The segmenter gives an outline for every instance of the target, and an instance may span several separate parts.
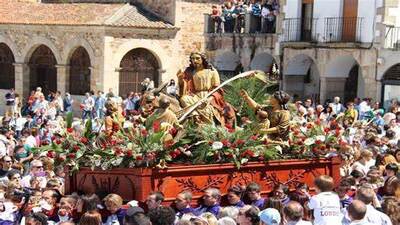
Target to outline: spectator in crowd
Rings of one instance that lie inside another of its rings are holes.
[[[203,213],[207,212],[211,213],[216,216],[218,215],[221,208],[220,207],[219,203],[221,198],[221,194],[219,190],[215,188],[209,188],[204,191],[203,199],[203,203],[197,208],[195,210],[196,215],[199,215]]]
[[[104,199],[104,203],[106,207],[106,208],[111,215],[108,216],[104,224],[107,225],[112,225],[118,223],[123,225],[123,221],[126,214],[126,209],[121,208],[123,204],[123,200],[119,195],[115,194],[108,194]]]
[[[215,33],[221,33],[222,31],[222,23],[223,19],[222,18],[222,14],[220,10],[217,5],[213,5],[212,7],[211,16],[212,22],[214,23],[214,27],[216,25]]]
[[[164,194],[161,192],[156,191],[151,193],[149,193],[151,194],[147,197],[146,202],[148,209],[151,210],[160,207],[162,202],[164,201]]]
[[[79,222],[79,225],[102,225],[101,214],[95,211],[91,211],[84,213]]]
[[[175,213],[173,209],[171,207],[167,206],[159,206],[161,207],[154,208],[149,211],[148,215],[152,224],[153,225],[173,225],[175,221]]]
[[[286,225],[312,225],[312,223],[307,221],[303,221],[302,219],[304,215],[304,209],[301,204],[295,201],[291,201],[284,207],[283,212],[286,223]]]
[[[334,96],[334,102],[330,105],[332,108],[333,112],[335,115],[339,115],[341,113],[345,111],[345,107],[340,102],[340,97],[336,96],[335,98]]]
[[[316,187],[316,191],[317,195],[311,197],[310,201],[306,206],[308,209],[313,210],[313,215],[314,219],[313,224],[315,225],[336,224],[340,224],[341,222],[340,200],[337,194],[332,192],[334,184],[333,178],[325,175],[316,178],[314,183]]]
[[[183,193],[178,194],[175,201],[176,215],[179,218],[183,218],[181,217],[185,214],[192,213],[194,212],[194,210],[191,206],[192,197],[192,193],[188,191],[181,192]]]
[[[237,17],[237,13],[234,6],[233,6],[232,2],[225,2],[225,6],[223,10],[222,11],[222,15],[224,18],[224,31],[227,33],[233,33],[235,26],[235,21]]]
[[[247,196],[251,202],[250,201],[251,205],[258,207],[260,209],[262,209],[264,205],[265,199],[266,198],[262,198],[261,195],[260,190],[261,192],[260,186],[256,183],[252,182],[251,184],[250,182],[246,188],[246,192]]]
[[[261,16],[262,9],[261,4],[259,0],[255,0],[254,4],[252,4],[251,11],[251,15],[252,13],[253,20],[255,24],[250,31],[252,33],[259,33],[261,30]]]
[[[106,99],[104,95],[104,92],[100,91],[98,91],[95,100],[94,111],[95,109],[95,118],[98,118],[103,119],[105,115],[105,105]]]
[[[85,99],[83,101],[81,105],[82,111],[82,120],[85,120],[87,118],[92,119],[92,113],[95,103],[95,102],[92,97],[91,97],[89,92],[85,93]]]
[[[262,210],[259,214],[261,225],[279,225],[281,222],[281,216],[279,211],[273,208],[268,208],[263,210]]]
[[[240,186],[233,186],[228,189],[227,198],[230,205],[235,207],[240,208],[244,206],[245,205],[243,201],[240,199],[242,199],[242,195],[243,191]]]
[[[253,206],[245,206],[239,210],[239,213],[237,221],[239,225],[258,225],[260,224],[260,220],[259,213],[260,212],[259,207]]]
[[[175,97],[179,97],[177,96],[178,92],[177,87],[175,83],[175,80],[173,79],[171,79],[166,89],[166,92],[170,95]]]
[[[6,95],[5,94],[6,108],[6,112],[11,112],[9,113],[14,114],[15,104],[15,98],[16,98],[14,89],[12,87]]]
[[[68,93],[65,93],[65,96],[63,102],[65,112],[72,112],[73,102],[74,102],[70,94],[71,93],[66,92]]]
[[[356,200],[349,205],[348,210],[348,215],[351,221],[350,225],[373,225],[367,221],[363,221],[364,218],[366,214],[367,209],[365,205],[362,201]]]

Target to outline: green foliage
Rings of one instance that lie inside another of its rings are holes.
[[[252,119],[256,119],[254,113],[244,101],[244,100],[240,95],[240,90],[243,89],[247,91],[250,97],[258,103],[263,104],[265,100],[269,98],[271,92],[276,90],[276,82],[270,82],[266,83],[261,81],[260,79],[256,77],[246,79],[241,79],[234,81],[229,84],[224,88],[225,92],[224,98],[228,102],[238,110],[238,114],[242,116],[246,116]]]
[[[72,126],[73,116],[72,112],[67,112],[66,117],[66,126],[67,128],[71,128]]]

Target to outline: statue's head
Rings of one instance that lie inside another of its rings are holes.
[[[288,109],[287,104],[288,103],[290,99],[290,95],[287,93],[283,91],[276,91],[272,96],[271,100],[271,104],[274,105],[278,105],[283,109],[287,110]]]
[[[207,69],[211,69],[212,67],[210,63],[208,62],[207,58],[203,53],[197,52],[192,52],[190,55],[190,68],[195,69],[199,67],[199,66],[203,66],[203,68]]]
[[[168,98],[164,97],[160,97],[159,102],[159,104],[160,108],[165,109],[167,109],[170,105],[170,100]]]
[[[107,114],[113,114],[113,113],[118,111],[118,107],[116,102],[110,99],[106,101],[105,105],[106,111],[107,109]]]

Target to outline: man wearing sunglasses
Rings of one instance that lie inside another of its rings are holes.
[[[39,182],[39,187],[41,188],[45,188],[46,186],[47,181],[46,178],[46,174],[44,170],[42,161],[38,160],[32,160],[30,164],[30,173],[22,178],[21,182],[22,186],[28,188],[32,188],[31,183],[32,178],[38,178],[40,183]]]

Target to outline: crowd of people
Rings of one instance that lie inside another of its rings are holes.
[[[51,93],[47,96],[38,87],[29,97],[25,104],[12,89],[5,97],[7,114],[1,119],[0,136],[0,157],[1,161],[0,180],[0,224],[28,224],[32,225],[53,224],[71,225],[112,224],[170,225],[175,224],[228,225],[232,224],[247,225],[263,224],[270,225],[300,225],[313,224],[317,225],[356,224],[400,224],[400,183],[399,176],[400,152],[399,148],[400,132],[400,110],[399,102],[394,100],[388,109],[382,109],[380,102],[372,102],[370,98],[361,99],[357,98],[343,105],[338,96],[324,105],[314,104],[311,99],[294,102],[294,122],[301,124],[317,120],[326,123],[333,120],[339,121],[348,134],[343,137],[347,144],[341,155],[340,181],[334,181],[330,176],[321,176],[314,179],[315,189],[310,190],[305,184],[299,183],[294,191],[283,185],[276,185],[269,196],[261,196],[259,184],[251,183],[244,187],[238,186],[230,187],[227,194],[222,194],[220,190],[213,188],[206,189],[202,198],[196,203],[191,192],[181,192],[171,206],[165,206],[163,193],[155,192],[149,195],[144,205],[133,200],[127,203],[118,195],[114,193],[92,195],[64,194],[64,167],[56,167],[50,156],[33,154],[32,149],[51,142],[55,133],[63,127],[65,112],[71,111],[74,100],[68,93],[63,98],[59,92]],[[124,99],[113,94],[112,89],[107,93],[90,91],[80,103],[82,120],[74,121],[83,125],[88,118],[103,119],[105,110],[104,105],[109,99],[117,102],[123,109],[123,113],[128,119],[131,114],[140,114],[145,112],[141,93],[131,93]],[[168,94],[175,96],[177,89],[174,82],[170,81],[167,87]],[[144,90],[154,89],[154,84],[149,80],[145,80],[143,84]]]
[[[221,33],[243,33],[245,26],[246,14],[250,14],[250,18],[252,24],[249,31],[251,33],[275,33],[277,16],[279,15],[279,2],[275,0],[225,0],[221,6],[212,5],[211,18],[215,26],[215,30],[212,32]]]

